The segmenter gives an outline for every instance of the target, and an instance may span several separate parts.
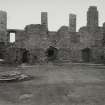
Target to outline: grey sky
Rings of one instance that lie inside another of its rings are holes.
[[[8,28],[15,28],[22,29],[28,24],[40,24],[41,13],[39,12],[43,11],[47,11],[48,13],[48,20],[49,30],[57,30],[63,25],[68,25],[69,23],[69,16],[68,18],[69,13],[75,13],[77,16],[77,29],[82,26],[86,25],[86,13],[88,9],[89,6],[94,5],[98,7],[99,15],[99,25],[103,25],[102,24],[105,20],[105,0],[0,0],[0,8],[3,10],[7,11],[8,15]]]

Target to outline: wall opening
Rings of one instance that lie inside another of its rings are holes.
[[[82,50],[82,58],[84,62],[90,62],[91,56],[91,50],[88,48],[86,48]]]
[[[3,53],[0,52],[0,60],[3,59],[4,59],[4,57]]]
[[[0,42],[0,61],[4,61],[5,49],[5,42]]]
[[[28,52],[25,48],[22,55],[22,63],[28,63],[29,61],[29,50]]]
[[[0,52],[0,62],[4,61],[4,56],[3,52]]]
[[[13,32],[10,32],[10,43],[14,43],[15,41],[15,34],[17,33]]]
[[[51,46],[46,50],[46,55],[48,60],[55,60],[57,56],[57,52],[58,52],[56,48]]]

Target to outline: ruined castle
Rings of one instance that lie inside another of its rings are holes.
[[[24,29],[25,30],[13,29],[7,29],[7,13],[3,11],[0,11],[0,57],[1,59],[5,59],[6,62],[17,63],[31,63],[49,61],[60,61],[81,62],[85,62],[100,63],[104,63],[105,57],[105,46],[104,48],[105,42],[105,22],[102,27],[99,26],[98,13],[97,7],[95,6],[91,6],[88,8],[87,15],[87,24],[79,29],[77,33],[76,30],[76,15],[74,14],[70,14],[69,17],[69,26],[63,26],[57,31],[49,31],[48,28],[48,21],[47,12],[41,12],[41,24],[34,24],[26,25]],[[14,43],[10,43],[10,35],[11,33],[15,33],[15,41]]]

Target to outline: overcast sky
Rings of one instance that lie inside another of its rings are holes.
[[[99,15],[99,25],[101,26],[102,24],[105,20],[105,0],[0,0],[0,9],[6,11],[7,11],[8,17],[8,28],[13,28],[22,29],[26,26],[24,25],[33,24],[40,24],[41,16],[40,12],[43,11],[45,12],[46,10],[48,13],[48,20],[49,30],[57,30],[63,25],[67,25],[68,27],[69,21],[69,13],[73,13],[77,15],[77,28],[78,30],[81,26],[85,26],[86,24],[86,13],[88,9],[88,7],[93,5],[98,7]]]

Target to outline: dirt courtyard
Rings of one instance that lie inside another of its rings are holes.
[[[26,65],[21,65],[17,67],[0,67],[0,71],[1,73],[5,71],[20,71],[24,73],[30,74],[36,77],[33,79],[34,80],[18,82],[4,83],[0,83],[0,105],[105,105],[105,66],[101,65],[85,64],[73,64],[69,63],[61,64],[57,64],[47,63],[49,64],[33,65],[34,66]]]

